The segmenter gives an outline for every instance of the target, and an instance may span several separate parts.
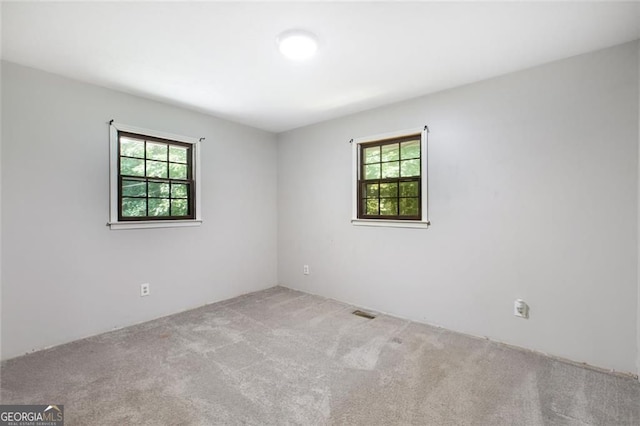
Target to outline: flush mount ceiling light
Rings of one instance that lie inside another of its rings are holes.
[[[280,52],[286,57],[292,60],[301,61],[311,58],[316,52],[318,48],[318,41],[316,36],[309,32],[301,30],[289,30],[280,34],[277,38],[277,42]]]

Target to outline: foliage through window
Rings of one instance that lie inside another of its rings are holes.
[[[192,146],[188,144],[124,132],[118,132],[119,160],[119,172],[118,176],[119,204],[118,210],[119,220],[149,220],[190,219],[194,218],[194,185],[192,169]]]
[[[425,126],[416,128],[363,137],[351,140],[352,154],[352,224],[358,226],[378,226],[400,228],[426,228],[430,227],[428,204],[427,151],[429,128]]]
[[[423,216],[422,187],[424,180],[422,175],[423,171],[423,152],[422,133],[358,143],[357,200],[357,219],[376,219],[421,221]]]
[[[200,174],[199,147],[201,139],[165,133],[111,122],[110,131],[111,154],[110,159],[110,225],[112,229],[196,226],[201,223],[200,212],[200,191],[198,183]]]

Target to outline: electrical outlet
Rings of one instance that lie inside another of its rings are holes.
[[[140,285],[140,296],[142,297],[150,295],[150,285],[149,283],[145,283]]]
[[[520,317],[527,319],[529,318],[529,307],[525,301],[521,299],[517,299],[514,303],[514,315]]]
[[[309,265],[304,265],[303,267],[303,271],[304,275],[308,275],[310,274]]]

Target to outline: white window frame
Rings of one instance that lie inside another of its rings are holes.
[[[401,228],[427,228],[431,225],[428,216],[428,178],[427,174],[428,168],[428,126],[410,129],[358,138],[352,141],[352,216],[351,223],[356,226],[392,227]],[[360,171],[360,145],[368,142],[372,142],[387,139],[404,137],[417,134],[421,134],[421,208],[422,216],[421,220],[403,220],[381,219],[362,219],[358,218],[358,183]]]
[[[132,126],[119,123],[111,122],[110,125],[110,220],[108,224],[112,230],[129,229],[154,228],[168,228],[198,226],[202,224],[201,209],[200,139]],[[138,221],[119,221],[118,216],[118,133],[119,131],[187,143],[192,145],[192,170],[195,187],[195,219],[176,220],[174,219],[168,220]]]

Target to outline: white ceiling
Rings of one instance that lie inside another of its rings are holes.
[[[485,3],[471,2],[407,3],[403,2],[349,3],[277,3],[149,2],[71,3],[2,3],[2,59],[134,94],[194,109],[274,132],[279,132],[410,98],[640,38],[640,2]],[[321,45],[317,57],[303,63],[290,62],[278,53],[274,38],[282,31],[293,28],[309,29],[319,37]]]

